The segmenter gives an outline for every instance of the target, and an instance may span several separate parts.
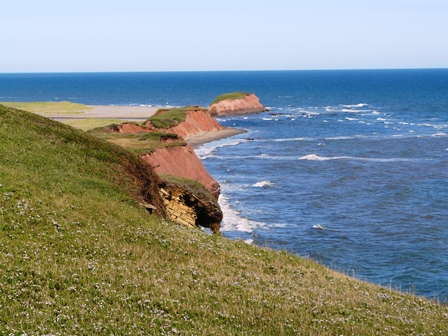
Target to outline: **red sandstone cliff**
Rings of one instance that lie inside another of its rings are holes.
[[[102,128],[105,132],[112,133],[133,134],[154,132],[171,134],[175,134],[180,138],[160,138],[161,143],[173,143],[173,146],[161,146],[142,156],[144,160],[153,166],[157,174],[168,174],[188,178],[200,183],[218,199],[220,192],[220,184],[209,174],[200,160],[196,155],[191,146],[184,143],[183,137],[190,137],[204,134],[209,132],[226,129],[208,114],[206,110],[197,107],[186,111],[185,120],[176,125],[169,128],[157,128],[148,120],[142,125],[135,123],[124,123],[117,125],[112,125],[107,128]]]
[[[250,113],[256,113],[266,111],[266,108],[259,102],[259,98],[254,94],[249,94],[242,98],[226,99],[210,105],[208,109],[210,115],[215,116],[228,115],[232,115]]]
[[[187,111],[185,120],[177,125],[163,130],[164,132],[173,133],[185,138],[193,136],[201,135],[209,132],[226,129],[221,125],[205,111],[201,109],[196,109]],[[145,125],[151,127],[152,125],[148,122],[146,122]],[[157,129],[160,133],[163,129]]]
[[[190,145],[186,145],[182,146],[170,147],[162,148],[158,148],[151,153],[142,155],[142,158],[147,162],[153,166],[157,174],[169,174],[188,178],[198,182],[205,186],[217,199],[220,193],[220,187],[218,182],[214,180],[210,174],[208,173],[203,164],[197,156]]]

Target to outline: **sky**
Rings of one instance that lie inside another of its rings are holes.
[[[357,69],[424,68],[448,68],[448,0],[179,0],[0,0],[0,73],[29,72],[93,72],[116,71],[193,71]]]

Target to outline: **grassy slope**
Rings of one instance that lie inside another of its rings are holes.
[[[233,93],[228,93],[220,95],[217,97],[215,99],[212,103],[213,104],[217,103],[224,100],[239,99],[246,97],[250,93],[240,92],[231,92]]]
[[[130,174],[127,162],[141,164],[116,146],[107,144],[66,126],[37,116],[0,107],[0,334],[81,334],[88,335],[109,334],[122,335],[151,334],[230,335],[239,334],[272,335],[288,334],[333,335],[381,335],[444,334],[448,327],[448,309],[427,300],[358,281],[327,269],[311,261],[282,252],[267,250],[174,225],[152,216],[135,204],[141,190],[133,183],[135,175]]]
[[[173,147],[186,145],[186,142],[181,138],[175,134],[169,133],[161,133],[157,132],[129,134],[125,133],[109,133],[109,128],[116,126],[112,124],[107,126],[93,129],[88,131],[91,134],[101,139],[118,145],[136,154],[140,155],[151,152],[158,148]],[[172,139],[172,141],[163,141],[163,139],[167,140]]]

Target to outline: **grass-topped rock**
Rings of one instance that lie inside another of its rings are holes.
[[[224,100],[241,99],[245,98],[245,97],[250,95],[252,93],[240,92],[230,92],[232,93],[228,93],[222,94],[215,98],[215,100],[211,103],[214,104],[215,104]]]
[[[237,92],[230,93],[226,93],[218,96],[211,104],[208,109],[209,113],[213,116],[230,115],[252,113],[256,113],[266,111],[266,108],[260,104],[259,99],[253,93]]]
[[[187,106],[183,107],[166,109],[160,109],[152,116],[147,120],[146,124],[149,123],[155,126],[156,128],[165,129],[175,126],[184,121],[185,121],[186,117],[188,111],[197,110],[201,110],[206,111],[206,109],[203,109],[197,106]]]

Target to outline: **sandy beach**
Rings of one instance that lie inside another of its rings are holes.
[[[132,120],[147,119],[157,112],[156,111],[163,107],[151,106],[114,106],[92,105],[87,105],[91,109],[85,112],[84,116],[90,118],[111,118],[128,120]]]
[[[241,129],[231,128],[227,128],[225,129],[206,133],[201,135],[190,137],[185,138],[188,144],[189,144],[194,147],[197,147],[206,143],[227,138],[236,135],[246,133],[247,131]]]
[[[59,113],[56,115],[46,116],[62,122],[69,120],[94,119],[116,119],[126,121],[143,121],[147,119],[157,112],[158,109],[167,107],[149,106],[120,106],[92,105],[88,105],[89,109],[82,112],[82,114],[63,114]],[[244,130],[231,128],[227,128],[222,130],[210,132],[196,136],[187,137],[185,140],[193,147],[197,147],[206,143],[226,138],[247,132]]]

